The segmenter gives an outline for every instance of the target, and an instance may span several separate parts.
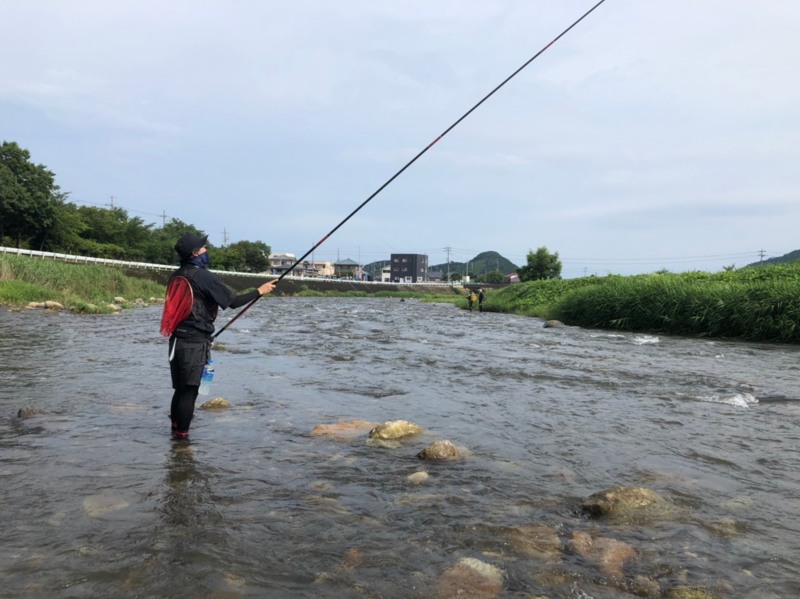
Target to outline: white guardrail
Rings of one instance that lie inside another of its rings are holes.
[[[74,255],[0,246],[0,253],[6,253],[44,259],[60,260],[66,262],[84,264],[95,264],[155,270],[175,270],[178,266],[172,265],[154,264]],[[323,277],[314,277],[287,275],[286,279],[301,281],[305,280],[335,282],[348,282],[353,284],[384,285],[392,286],[401,285],[446,286],[451,285],[445,282],[431,281],[412,283],[395,283],[375,281],[362,281],[351,279],[334,279]],[[279,276],[269,273],[259,273],[212,270],[214,273],[250,277],[256,277],[261,279]],[[460,282],[455,282],[453,286],[462,286]]]

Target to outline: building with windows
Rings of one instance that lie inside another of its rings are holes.
[[[338,278],[342,278],[359,279],[360,267],[359,263],[351,259],[346,259],[334,262],[335,276]]]
[[[299,264],[292,270],[291,275],[302,277],[315,277],[332,278],[334,275],[334,263],[327,261],[311,261],[305,260]],[[281,275],[295,264],[296,258],[294,254],[290,253],[275,253],[270,255],[269,260],[270,262],[269,273],[274,274]]]
[[[392,281],[391,276],[391,266],[388,264],[382,268],[381,273],[381,282],[388,283]]]
[[[291,253],[274,253],[269,256],[269,270],[270,274],[282,274],[287,270],[295,263],[296,259],[295,255]]]
[[[419,254],[391,254],[390,261],[390,274],[391,282],[398,283],[415,283],[427,281],[428,265],[428,256]]]

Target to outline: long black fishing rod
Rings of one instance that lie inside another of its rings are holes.
[[[357,213],[440,140],[514,77],[602,4],[606,0],[600,0],[567,28],[523,64],[453,123],[400,169],[367,198],[345,218],[279,276],[275,283],[279,282],[287,275]],[[212,340],[218,336],[257,302],[260,297],[252,300],[235,316],[211,337]]]

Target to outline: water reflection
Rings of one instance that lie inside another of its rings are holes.
[[[206,517],[203,512],[208,510],[208,504],[210,499],[209,480],[198,468],[193,449],[188,442],[172,442],[167,463],[167,471],[165,485],[165,491],[160,508],[167,523],[177,527],[198,527],[205,525]]]

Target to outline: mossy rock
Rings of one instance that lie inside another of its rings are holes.
[[[212,399],[205,402],[199,407],[202,409],[211,410],[231,408],[231,405],[229,401],[221,397],[216,398]]]
[[[619,486],[590,495],[582,504],[582,510],[592,517],[628,518],[640,515],[650,515],[666,511],[667,502],[657,492],[641,487],[629,487]]]
[[[404,420],[386,421],[372,429],[369,433],[369,439],[379,439],[383,440],[398,439],[416,435],[424,431],[422,427],[412,422]]]
[[[453,443],[448,440],[440,440],[431,444],[417,454],[417,457],[424,460],[432,460],[436,461],[457,459],[463,457],[462,453]]]

